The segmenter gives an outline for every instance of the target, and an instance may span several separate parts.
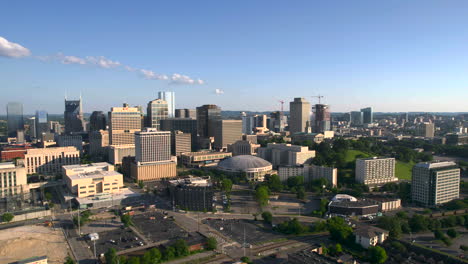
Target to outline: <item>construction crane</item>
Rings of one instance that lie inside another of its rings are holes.
[[[279,100],[279,101],[281,104],[281,112],[283,112],[283,108],[284,102],[283,100]]]
[[[320,105],[321,103],[321,98],[325,97],[324,96],[319,95],[315,96],[310,96],[314,98],[318,98],[318,101]]]

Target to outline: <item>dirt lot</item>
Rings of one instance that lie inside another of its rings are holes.
[[[64,261],[68,253],[68,246],[61,230],[48,227],[30,225],[32,226],[24,226],[1,230],[0,231],[0,264],[5,264],[31,257],[47,255],[49,264],[62,264]]]

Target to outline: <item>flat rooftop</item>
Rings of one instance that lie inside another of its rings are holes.
[[[15,164],[12,162],[6,162],[4,163],[0,163],[0,169],[8,169],[15,168]]]
[[[98,162],[100,163],[83,164],[69,165],[61,166],[65,169],[68,170],[72,170],[79,171],[79,169],[82,169],[95,167],[98,169],[102,167],[109,166],[113,166],[113,165],[106,162]]]
[[[209,176],[205,177],[191,177],[173,180],[169,181],[170,184],[176,186],[182,186],[201,187],[207,187],[212,185],[210,180]]]
[[[97,178],[100,178],[110,176],[118,176],[118,175],[122,176],[122,174],[116,171],[92,171],[94,172],[82,173],[70,176],[66,176],[69,178],[73,180],[80,179]]]
[[[187,153],[182,153],[182,155],[191,156],[197,156],[214,155],[218,155],[229,154],[233,154],[230,152],[185,152]]]
[[[332,201],[330,204],[330,206],[339,207],[354,208],[365,207],[378,206],[378,203],[374,201],[370,200],[366,200],[350,201],[343,200],[341,201]]]
[[[441,162],[435,161],[436,162],[431,162],[419,163],[414,166],[430,169],[441,168],[446,167],[457,166],[456,162],[448,161]]]

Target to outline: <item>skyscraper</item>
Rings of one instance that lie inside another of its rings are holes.
[[[175,109],[175,117],[178,118],[191,118],[196,119],[196,110],[194,109]]]
[[[275,132],[283,132],[286,125],[287,121],[286,115],[285,117],[282,111],[275,111],[270,114],[271,126],[270,124],[271,128],[269,128]]]
[[[197,107],[197,125],[198,135],[202,138],[206,138],[214,136],[215,135],[210,132],[214,130],[210,129],[211,125],[212,126],[211,122],[214,121],[221,120],[221,108],[215,105],[204,105],[200,107]]]
[[[90,131],[93,131],[106,130],[106,127],[107,123],[105,114],[101,111],[93,111],[90,117]]]
[[[412,201],[427,207],[433,206],[445,203],[455,199],[459,198],[460,184],[460,168],[453,162],[428,162],[424,163],[419,163],[414,166],[412,171],[411,190]]]
[[[363,112],[359,111],[352,111],[350,114],[350,125],[353,126],[362,126],[363,124]]]
[[[160,99],[157,99],[150,101],[147,106],[147,126],[150,127],[155,128],[160,131],[160,120],[167,119],[168,117],[168,103],[164,100]]]
[[[139,109],[134,107],[129,107],[129,104],[124,104],[123,107],[112,107],[109,113],[109,137],[110,145],[135,144],[134,140],[135,138],[134,133],[140,131],[142,127],[141,120],[141,113]]]
[[[171,132],[167,131],[158,131],[154,128],[146,128],[145,130],[141,131],[135,133],[135,151],[136,155],[135,160],[138,163],[154,162],[165,161],[171,160]]]
[[[84,131],[85,125],[82,110],[82,105],[81,96],[79,100],[69,100],[65,99],[65,110],[64,114],[65,126],[65,134],[69,134],[73,132],[80,132]]]
[[[372,107],[369,107],[361,109],[361,111],[363,114],[363,124],[368,124],[373,123],[373,114]]]
[[[214,147],[217,149],[222,149],[227,148],[228,144],[232,144],[237,141],[242,139],[242,120],[219,120],[215,121],[212,128],[214,129],[213,133],[215,138],[214,141]]]
[[[313,108],[314,113],[313,118],[313,131],[317,133],[322,133],[326,131],[330,131],[331,128],[330,123],[331,120],[329,106],[325,104],[315,104]]]
[[[173,92],[165,91],[161,91],[159,92],[158,93],[158,98],[167,102],[168,112],[167,116],[171,118],[175,117],[175,93]]]
[[[24,130],[23,111],[23,104],[18,102],[9,102],[7,105],[7,129],[8,137],[16,137],[18,129],[19,130]]]
[[[299,132],[306,132],[306,127],[309,120],[310,122],[310,116],[311,106],[309,102],[308,102],[303,98],[294,98],[294,102],[290,102],[290,109],[289,130],[291,134],[293,134]]]
[[[50,132],[48,122],[48,114],[46,111],[40,110],[38,111],[36,111],[35,118],[35,129],[36,131],[35,136],[39,138],[42,133]]]

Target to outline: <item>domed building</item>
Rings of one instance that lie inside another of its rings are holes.
[[[272,173],[272,164],[264,159],[255,156],[247,155],[239,155],[226,159],[222,160],[218,165],[219,170],[231,175],[245,175],[249,181],[263,181],[265,176]]]

